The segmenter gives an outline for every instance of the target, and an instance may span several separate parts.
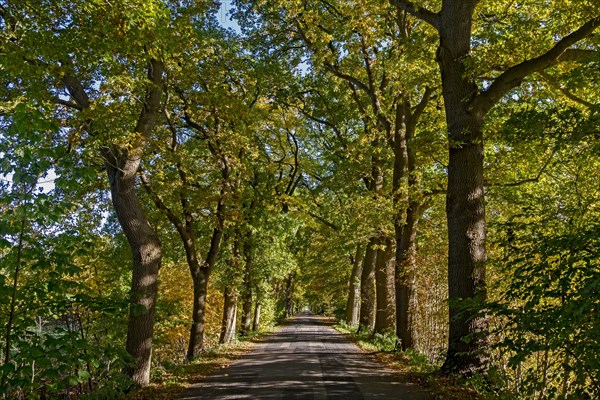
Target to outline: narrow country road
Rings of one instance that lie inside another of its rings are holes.
[[[218,374],[206,378],[181,393],[178,400],[205,399],[276,399],[287,400],[291,399],[314,400],[329,399],[352,400],[364,399],[425,400],[430,398],[424,390],[403,383],[388,369],[376,361],[374,357],[362,351],[344,336],[325,324],[321,317],[304,314],[289,322],[263,341],[259,342],[254,350],[229,367],[220,370]]]

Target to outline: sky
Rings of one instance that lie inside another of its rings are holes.
[[[223,27],[228,28],[232,28],[236,33],[241,33],[241,29],[235,20],[231,19],[229,13],[233,7],[231,0],[222,0],[218,14],[218,20],[222,25]]]

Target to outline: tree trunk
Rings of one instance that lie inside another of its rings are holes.
[[[205,267],[200,267],[193,275],[193,300],[192,323],[190,330],[190,337],[188,347],[187,358],[190,360],[198,356],[203,349],[204,341],[206,306],[206,300],[208,284],[210,273],[209,269]]]
[[[366,249],[362,267],[360,288],[361,296],[359,323],[359,329],[364,328],[368,330],[373,330],[375,319],[375,296],[375,266],[377,254],[377,250],[373,247],[377,244],[377,238],[371,238]]]
[[[256,304],[255,305],[254,315],[252,329],[256,333],[259,329],[260,325],[261,309],[261,305],[260,301],[257,300]]]
[[[245,285],[242,309],[242,315],[240,331],[240,336],[246,336],[250,331],[252,323],[252,291],[251,284],[245,280],[244,287]]]
[[[426,207],[421,200],[414,199],[417,186],[415,153],[410,144],[415,135],[417,124],[423,113],[431,97],[432,89],[426,88],[422,98],[413,111],[408,98],[404,98],[402,104],[398,105],[397,114],[398,118],[394,134],[394,159],[393,180],[392,184],[394,204],[397,213],[394,219],[394,224],[396,247],[395,259],[396,263],[395,291],[396,297],[396,334],[399,340],[399,346],[404,351],[415,346],[416,328],[415,324],[416,302],[416,255],[417,247],[416,242],[417,224],[419,219]]]
[[[381,334],[389,332],[395,332],[395,292],[394,288],[395,276],[395,253],[391,238],[381,238],[379,241],[379,246],[384,246],[385,250],[380,248],[377,252],[375,273],[376,289],[376,308],[374,332]]]
[[[127,352],[134,358],[133,366],[127,368],[127,373],[138,386],[145,386],[149,384],[152,350],[153,328],[158,279],[158,273],[161,265],[162,253],[161,244],[157,235],[151,226],[142,208],[135,191],[135,177],[140,163],[141,147],[130,152],[116,147],[104,150],[105,165],[111,190],[112,202],[120,224],[131,248],[133,259],[133,268],[130,299],[130,306],[126,347]]]
[[[449,139],[448,188],[446,202],[449,240],[448,249],[448,271],[450,328],[447,357],[442,368],[446,373],[472,374],[485,368],[487,361],[485,353],[488,325],[487,318],[479,314],[481,303],[486,299],[485,276],[486,244],[483,174],[483,135],[482,130],[483,116],[471,111],[470,104],[479,91],[466,66],[469,60],[472,16],[476,1],[446,1],[440,16],[440,46],[438,52]]]
[[[354,327],[358,325],[359,310],[360,304],[360,283],[362,268],[362,262],[364,255],[364,247],[360,244],[358,244],[353,262],[353,268],[350,276],[349,283],[348,296],[346,308],[346,324],[351,327]]]
[[[130,147],[109,146],[102,150],[106,170],[110,187],[113,206],[132,252],[133,262],[126,350],[133,358],[133,366],[127,368],[127,373],[138,386],[145,386],[149,385],[152,351],[153,329],[159,270],[162,262],[162,248],[158,236],[150,224],[137,197],[135,186],[136,178],[144,148],[144,139],[135,140]],[[141,133],[144,138],[150,135],[157,120],[162,92],[162,63],[152,59],[148,75],[155,86],[147,90],[144,106],[136,125],[135,132]]]
[[[400,348],[404,351],[414,347],[416,339],[416,333],[415,318],[417,301],[416,296],[416,257],[417,245],[416,240],[417,228],[417,224],[421,214],[421,206],[415,202],[411,202],[406,214],[406,223],[401,226],[395,225],[397,246],[396,251],[396,321],[397,325],[396,330],[396,334],[399,340]]]
[[[289,317],[293,315],[293,309],[294,303],[293,298],[294,284],[295,272],[292,272],[286,281],[285,292],[284,291],[285,297],[284,301],[285,313],[285,318]]]
[[[224,289],[224,304],[223,317],[220,337],[218,342],[222,344],[231,342],[235,336],[236,319],[237,311],[237,293],[229,288]]]
[[[252,286],[252,246],[250,242],[251,238],[246,238],[244,245],[245,266],[243,287],[242,310],[242,315],[240,331],[240,336],[246,336],[250,331],[252,323],[252,297],[253,293]]]
[[[127,147],[108,143],[101,150],[110,187],[112,202],[119,221],[132,252],[133,266],[129,316],[126,349],[133,359],[133,366],[127,368],[127,372],[136,385],[148,386],[152,352],[153,327],[158,275],[162,258],[162,249],[158,236],[151,226],[142,208],[135,191],[135,178],[139,168],[145,144],[153,130],[160,112],[163,89],[163,79],[164,65],[156,59],[149,59],[147,74],[149,83],[144,96],[143,103],[134,131],[135,137]],[[81,81],[74,75],[68,73],[63,76],[62,82],[80,110],[87,110],[92,103]]]
[[[221,191],[216,210],[218,225],[213,230],[210,246],[203,265],[199,265],[198,263],[189,265],[194,287],[194,297],[193,306],[192,325],[190,331],[190,338],[188,348],[187,358],[192,359],[200,354],[203,348],[204,342],[205,319],[206,309],[206,299],[209,277],[215,265],[220,251],[220,247],[223,236],[223,230],[225,207],[224,198],[226,190],[224,182],[224,187]]]
[[[23,218],[20,225],[16,262],[11,295],[8,320],[6,326],[5,348],[4,361],[4,365],[8,364],[10,360],[11,341],[13,322],[16,312],[17,296],[19,277],[22,265],[22,258],[24,243],[24,235],[26,220]],[[5,382],[4,379],[7,375],[3,375],[3,379],[2,383],[4,386]]]

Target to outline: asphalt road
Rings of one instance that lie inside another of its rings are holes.
[[[185,390],[177,399],[183,400],[202,399],[259,399],[272,400],[279,399],[314,400],[329,399],[350,400],[369,399],[426,400],[431,397],[421,389],[402,383],[397,376],[381,364],[372,356],[361,350],[344,336],[325,324],[323,318],[305,314],[295,318],[264,340],[258,343],[255,349],[228,367],[220,370],[218,374],[210,376]]]

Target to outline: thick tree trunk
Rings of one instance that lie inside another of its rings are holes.
[[[258,331],[260,326],[261,308],[262,307],[260,301],[257,300],[256,304],[255,305],[254,315],[252,329],[255,333]]]
[[[219,219],[219,226],[215,227],[210,242],[210,247],[204,261],[204,265],[190,265],[190,270],[194,284],[194,306],[192,312],[192,325],[190,328],[190,339],[188,346],[187,358],[190,360],[198,356],[204,347],[204,334],[206,311],[206,294],[208,290],[208,281],[211,272],[217,261],[223,237],[223,232],[222,228],[224,211],[225,206],[223,202],[223,193],[221,193],[221,197],[217,206],[217,215]]]
[[[401,226],[395,225],[397,246],[396,253],[396,324],[397,322],[396,334],[399,340],[400,348],[404,351],[414,347],[416,339],[415,317],[417,301],[416,294],[416,256],[417,246],[416,242],[417,226],[418,220],[421,214],[421,208],[418,203],[412,202],[407,210],[405,224]]]
[[[395,321],[396,317],[395,310],[395,270],[395,251],[391,238],[383,238],[379,240],[380,249],[377,251],[375,275],[376,287],[376,310],[374,332],[381,334],[395,331]],[[386,249],[381,249],[382,245]]]
[[[348,298],[347,300],[345,321],[348,326],[353,327],[357,326],[358,322],[360,302],[360,283],[362,268],[362,262],[364,255],[364,245],[358,244],[353,262],[353,266],[349,281]]]
[[[126,370],[134,382],[140,386],[148,386],[152,352],[153,327],[158,275],[162,258],[162,249],[158,236],[151,226],[142,208],[135,191],[135,179],[141,160],[145,144],[154,129],[160,110],[163,87],[164,64],[156,59],[151,59],[148,64],[147,75],[149,82],[143,101],[143,105],[134,129],[135,137],[127,147],[107,143],[101,150],[110,186],[112,202],[119,221],[132,252],[133,257],[131,299],[129,315],[126,349],[133,358],[133,366]],[[62,82],[80,110],[88,110],[92,103],[81,81],[74,75],[68,73],[63,76]]]
[[[240,331],[240,336],[246,336],[250,331],[252,323],[252,291],[251,282],[245,279],[244,282],[244,291],[242,309],[242,313]]]
[[[479,307],[486,298],[485,275],[485,262],[486,258],[485,239],[486,235],[483,178],[483,136],[482,131],[483,115],[476,114],[469,106],[479,91],[467,68],[470,51],[471,27],[472,14],[477,1],[447,1],[440,16],[440,46],[438,52],[449,137],[448,189],[446,203],[449,239],[448,256],[448,272],[450,329],[447,356],[443,366],[445,372],[467,375],[484,369],[487,365],[485,350],[488,326],[487,318],[479,314]]]
[[[137,197],[135,187],[135,177],[140,163],[141,148],[131,152],[115,147],[104,150],[105,165],[111,190],[112,202],[120,224],[130,246],[133,257],[133,268],[130,301],[130,307],[126,346],[126,350],[134,358],[133,366],[127,369],[128,374],[138,386],[148,386],[150,373],[152,350],[153,326],[158,279],[158,273],[161,265],[162,253],[161,244],[157,235],[151,226],[145,214]]]
[[[373,247],[377,244],[377,238],[371,238],[366,249],[362,267],[360,291],[361,293],[361,298],[359,320],[359,329],[373,330],[375,321],[375,309],[376,305],[375,296],[375,266],[377,254],[377,250]]]
[[[224,304],[223,317],[220,337],[218,342],[222,344],[231,342],[234,339],[235,335],[237,308],[238,297],[236,292],[230,288],[226,288],[224,291]]]
[[[242,314],[240,332],[240,336],[246,336],[250,331],[252,323],[252,296],[253,298],[252,277],[253,262],[252,251],[251,238],[246,238],[243,248],[244,248],[244,254],[245,260],[243,289],[242,300]]]
[[[147,75],[153,86],[148,89],[145,96],[143,109],[140,114],[134,131],[142,135],[139,140],[135,140],[130,147],[109,146],[102,150],[111,193],[112,202],[119,221],[132,252],[133,259],[132,278],[126,350],[133,357],[134,363],[127,371],[135,383],[141,387],[149,384],[152,350],[153,328],[159,269],[162,261],[162,248],[158,236],[150,224],[137,197],[135,186],[136,178],[144,148],[144,139],[150,135],[155,125],[159,113],[162,91],[162,81],[163,65],[159,61],[151,60]]]
[[[426,88],[421,100],[413,111],[408,99],[404,99],[398,110],[399,119],[396,126],[394,135],[394,166],[392,183],[394,203],[397,214],[394,219],[394,224],[396,248],[395,260],[396,264],[395,288],[396,300],[396,335],[399,339],[398,344],[403,351],[414,347],[416,334],[415,318],[416,308],[416,253],[417,249],[416,238],[418,221],[425,208],[423,202],[412,199],[417,189],[417,181],[414,173],[416,168],[415,153],[410,144],[415,134],[417,124],[430,99],[432,89]]]
[[[188,345],[187,358],[191,360],[199,355],[203,348],[204,342],[205,323],[207,290],[210,273],[209,268],[203,267],[199,267],[193,275],[193,300],[192,323],[190,329],[190,337]]]

